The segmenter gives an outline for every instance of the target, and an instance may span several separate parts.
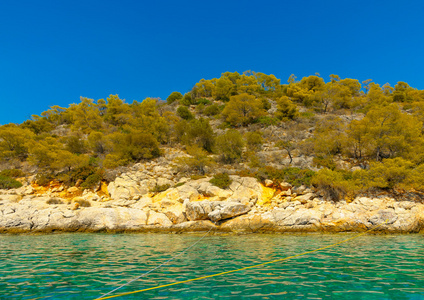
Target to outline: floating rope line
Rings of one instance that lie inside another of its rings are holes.
[[[95,300],[102,300],[114,298],[143,292],[158,289],[167,287],[200,280],[219,276],[237,272],[250,269],[255,268],[266,265],[284,261],[316,252],[333,247],[337,246],[357,238],[370,232],[376,229],[384,224],[388,222],[388,219],[386,221],[366,231],[355,236],[333,244],[299,254],[258,264],[250,266],[224,272],[214,274],[195,278],[187,280],[175,282],[173,283],[161,285],[154,287],[133,291],[105,297],[96,298]],[[108,293],[109,295],[112,291]]]
[[[139,279],[145,276],[161,267],[165,265],[176,258],[180,256],[186,252],[197,244],[206,237],[213,228],[212,226],[204,235],[193,244],[178,254],[172,257],[166,261],[152,269],[145,273],[135,278],[116,288],[98,298],[94,299],[97,300],[111,298],[119,296],[104,297],[120,289],[125,286],[126,286]]]

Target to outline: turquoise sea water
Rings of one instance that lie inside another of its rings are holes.
[[[121,297],[113,299],[239,299],[243,298],[256,299],[424,299],[424,235],[364,235],[339,246],[281,262],[226,275]],[[0,235],[0,299],[95,299],[128,281],[155,267],[200,239],[202,234],[53,234],[49,235]],[[355,234],[277,234],[273,235],[208,235],[187,252],[165,266],[136,281],[114,293],[122,293],[226,271],[294,255],[328,245],[355,236]]]

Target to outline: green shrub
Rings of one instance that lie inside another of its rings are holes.
[[[261,124],[265,126],[268,126],[275,125],[280,121],[276,118],[274,118],[267,116],[262,116],[258,118],[257,123]]]
[[[190,120],[194,118],[194,115],[192,114],[187,106],[179,106],[177,109],[177,115],[183,119],[188,120]]]
[[[301,112],[300,115],[301,118],[310,119],[314,117],[316,115],[312,112],[308,111],[304,112]]]
[[[284,121],[285,120],[291,120],[298,116],[298,112],[296,104],[291,101],[287,96],[282,96],[277,102],[278,106],[276,114],[275,114],[277,118]]]
[[[200,98],[196,100],[197,104],[200,104],[207,105],[211,104],[211,101],[207,99],[203,98]]]
[[[227,188],[231,185],[232,181],[227,173],[220,173],[215,175],[214,175],[212,179],[209,182],[214,185],[222,189],[226,189]]]
[[[35,178],[35,183],[40,186],[45,186],[43,187],[49,186],[50,182],[54,179],[53,175],[48,173],[38,173]]]
[[[245,135],[246,144],[248,149],[252,151],[258,151],[261,149],[263,142],[262,133],[257,131],[253,131],[255,132],[247,132]]]
[[[14,178],[23,177],[25,176],[25,174],[22,170],[18,169],[5,169],[0,172],[0,176],[5,176]]]
[[[241,158],[244,145],[244,141],[239,131],[232,129],[230,129],[223,134],[219,135],[216,140],[216,147],[219,154],[220,159],[223,163],[230,164],[235,162]]]
[[[176,188],[184,185],[186,183],[184,182],[180,182],[176,184],[175,184],[174,188]]]
[[[92,166],[86,166],[78,168],[77,168],[65,173],[60,174],[58,177],[59,180],[65,184],[69,186],[71,186],[75,185],[77,181],[81,181],[83,182],[90,176],[97,173],[98,169],[96,167]]]
[[[50,205],[59,204],[63,204],[63,201],[58,198],[51,198],[45,202]]]
[[[190,92],[188,93],[186,93],[180,101],[180,104],[187,106],[194,104],[194,98],[193,100]]]
[[[333,170],[336,168],[336,164],[332,156],[327,156],[317,155],[317,156],[313,158],[313,163],[318,167],[329,168],[327,169]]]
[[[260,169],[257,173],[257,178],[261,181],[268,179],[272,180],[277,183],[287,182],[295,186],[305,185],[308,186],[311,184],[311,180],[315,173],[314,171],[307,169],[302,169],[294,167],[285,168],[281,169],[277,169],[272,167],[265,167]]]
[[[183,95],[179,92],[173,92],[168,96],[167,100],[166,98],[168,104],[172,104],[174,102],[183,98]]]
[[[268,99],[264,98],[262,98],[260,99],[263,109],[267,110],[267,111],[272,107],[271,104]]]
[[[191,175],[190,178],[192,180],[196,180],[201,179],[206,177],[205,175],[193,174],[195,175]]]
[[[18,188],[22,186],[22,183],[10,177],[2,175],[0,175],[0,189],[11,189]]]
[[[170,184],[166,184],[162,185],[155,185],[155,187],[153,187],[150,191],[154,193],[159,193],[165,191],[170,188]]]
[[[75,200],[74,201],[74,202],[79,204],[80,207],[91,207],[91,205],[90,201],[83,199],[77,199]]]
[[[220,107],[216,104],[212,104],[212,105],[205,107],[203,111],[203,114],[207,116],[213,116],[218,115],[221,111]]]
[[[86,189],[91,189],[99,185],[100,182],[103,178],[104,173],[103,170],[100,170],[95,173],[88,176],[80,186],[83,190]]]
[[[398,187],[402,187],[403,183],[408,181],[412,174],[417,172],[412,173],[413,163],[409,161],[399,157],[392,159],[385,159],[381,162],[372,162],[370,168],[367,173],[367,183],[368,187],[375,187],[385,189],[392,189]]]
[[[335,171],[325,168],[318,171],[315,175],[312,180],[312,185],[320,190],[324,192],[325,196],[330,198],[334,200],[340,200],[347,197],[347,200],[352,199],[360,192],[361,188],[357,181],[354,178],[353,173],[349,171],[339,170]]]

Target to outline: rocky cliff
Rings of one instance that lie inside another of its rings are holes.
[[[254,178],[231,175],[232,182],[228,189],[222,189],[211,184],[208,177],[192,181],[182,177],[177,182],[173,177],[171,168],[155,165],[139,165],[118,176],[108,187],[104,186],[96,192],[81,192],[76,186],[66,189],[59,187],[45,191],[33,186],[28,185],[16,190],[2,190],[0,196],[0,232],[16,233],[21,232],[51,232],[55,231],[114,232],[134,231],[141,232],[189,232],[213,229],[220,232],[321,232],[364,231],[383,223],[378,229],[380,231],[401,233],[418,232],[424,230],[424,205],[413,201],[401,201],[385,196],[371,198],[358,197],[348,203],[344,201],[334,202],[325,199],[307,187],[293,187],[285,182],[277,186],[268,181],[263,185]],[[150,192],[156,186],[169,187],[164,191],[157,193]]]

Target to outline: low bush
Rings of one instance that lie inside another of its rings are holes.
[[[194,119],[194,115],[192,114],[187,106],[179,106],[177,109],[177,115],[183,119],[187,120],[191,120]]]
[[[101,181],[104,177],[104,171],[102,170],[98,170],[97,172],[88,176],[80,186],[83,190],[86,189],[91,189],[97,187],[100,183]]]
[[[302,169],[294,167],[285,168],[281,169],[277,169],[272,167],[264,167],[259,170],[256,177],[263,182],[265,179],[269,179],[273,181],[277,184],[283,182],[287,182],[295,186],[305,185],[308,186],[311,184],[311,180],[316,172],[308,169]]]
[[[216,104],[212,104],[212,105],[205,107],[203,111],[203,114],[207,116],[213,116],[217,115],[221,112],[221,108]]]
[[[22,186],[22,183],[10,177],[2,175],[0,175],[0,189],[11,189],[18,188]]]
[[[151,189],[151,192],[155,193],[159,193],[165,191],[170,188],[170,185],[169,184],[165,184],[163,185],[154,185],[156,186]]]
[[[335,200],[340,200],[344,198],[348,200],[353,198],[360,192],[361,188],[360,184],[355,178],[353,173],[349,171],[339,170],[335,171],[325,168],[318,171],[313,178],[311,182],[313,186],[323,192],[326,197]]]
[[[35,178],[35,182],[37,185],[46,187],[49,186],[50,182],[54,179],[54,176],[52,174],[46,173],[38,173]]]
[[[227,173],[220,173],[215,175],[214,175],[212,179],[209,182],[214,185],[222,189],[226,189],[227,188],[231,185],[232,181]]]
[[[74,202],[79,204],[80,207],[91,207],[91,205],[90,201],[83,199],[77,199],[75,200],[74,201]]]
[[[51,198],[45,202],[50,205],[59,204],[63,204],[63,201],[58,198]]]
[[[5,176],[14,178],[23,177],[26,175],[22,170],[18,169],[5,169],[0,172],[0,176]]]
[[[210,105],[211,103],[211,101],[207,99],[203,98],[198,98],[200,99],[196,99],[196,103],[198,104],[202,104],[206,106],[206,105]]]

